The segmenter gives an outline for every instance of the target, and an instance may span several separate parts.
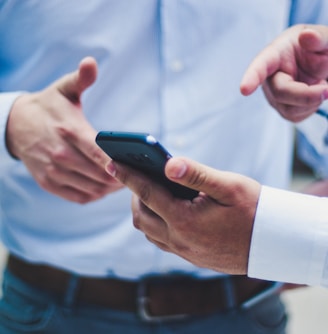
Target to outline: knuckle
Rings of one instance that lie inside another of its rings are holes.
[[[285,87],[280,85],[275,85],[277,86],[272,85],[271,88],[271,92],[274,98],[278,101],[284,101],[289,98],[289,94]]]
[[[198,172],[200,171],[193,171],[188,175],[187,179],[188,183],[191,187],[200,187],[204,184],[206,184],[207,179],[207,175],[204,171]]]
[[[113,185],[104,184],[100,183],[95,183],[92,188],[92,190],[90,187],[90,193],[94,196],[98,198],[100,198],[104,196],[117,190],[117,186]]]
[[[92,159],[94,161],[101,164],[106,164],[109,160],[110,162],[110,158],[106,156],[102,150],[98,147],[94,145],[90,148],[89,152]]]
[[[71,154],[70,154],[68,149],[63,145],[59,145],[61,146],[58,146],[49,152],[51,161],[55,162],[56,163],[63,163],[67,162],[70,158]]]
[[[42,187],[48,189],[52,183],[51,180],[52,180],[56,179],[58,174],[59,174],[58,168],[54,165],[53,164],[49,164],[45,166],[43,174],[39,177],[39,182]]]
[[[133,222],[133,226],[137,229],[141,229],[141,223],[140,216],[137,212],[133,211],[132,216]]]
[[[100,197],[92,194],[83,192],[73,188],[67,187],[66,189],[70,188],[70,200],[79,204],[86,204],[90,202],[94,201]]]
[[[306,106],[312,106],[319,107],[319,106],[321,103],[321,101],[318,101],[318,97],[315,95],[305,95],[303,98],[303,104]]]
[[[304,120],[310,113],[311,112],[307,113],[302,112],[299,108],[292,106],[284,106],[284,107],[279,110],[281,110],[280,113],[282,117],[289,121],[294,122],[292,123],[297,123]]]
[[[49,191],[51,188],[51,183],[49,179],[46,175],[41,175],[43,176],[38,177],[38,183],[42,189]]]
[[[71,201],[75,202],[82,205],[85,204],[89,203],[99,198],[95,197],[94,197],[90,195],[82,193],[76,192],[76,194],[75,195],[71,195]]]
[[[77,132],[76,129],[71,126],[69,126],[68,124],[64,126],[59,126],[57,127],[57,131],[61,138],[62,138],[66,141],[74,141],[77,137],[78,130]]]
[[[47,164],[44,169],[44,175],[45,175],[49,177],[58,173],[58,169],[56,165],[52,164]]]
[[[295,107],[289,105],[281,104],[279,107],[279,112],[282,117],[290,121],[295,122],[296,119],[298,119],[298,115],[297,111]]]
[[[151,192],[150,186],[141,184],[143,185],[139,185],[138,190],[138,195],[141,201],[147,204],[148,203],[150,198]]]

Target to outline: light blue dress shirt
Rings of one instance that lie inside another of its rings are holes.
[[[91,55],[97,59],[99,66],[99,76],[96,82],[83,96],[83,108],[87,118],[96,130],[142,131],[152,133],[174,156],[183,155],[219,169],[238,172],[254,178],[264,184],[285,188],[289,181],[292,143],[292,131],[289,124],[270,108],[260,90],[247,99],[239,94],[239,83],[245,69],[256,54],[285,28],[289,18],[290,0],[232,0],[228,1],[170,0],[107,1],[95,0],[81,3],[77,0],[17,1],[0,1],[0,152],[0,173],[1,237],[9,251],[30,260],[47,263],[82,274],[101,276],[110,275],[133,279],[151,273],[161,273],[181,271],[205,276],[218,274],[208,270],[200,269],[174,255],[162,252],[147,241],[143,235],[132,227],[130,208],[131,193],[125,189],[90,204],[82,205],[69,202],[44,191],[39,187],[21,162],[13,159],[8,153],[4,142],[6,121],[13,101],[23,91],[34,91],[42,89],[64,74],[75,70],[82,57]],[[303,2],[312,8],[322,2],[311,0]],[[307,7],[303,14],[313,15]]]

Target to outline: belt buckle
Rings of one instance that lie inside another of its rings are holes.
[[[143,278],[139,281],[137,291],[137,312],[141,320],[145,322],[165,322],[181,320],[186,318],[190,315],[186,314],[164,315],[152,315],[149,311],[149,305],[150,299],[147,295],[147,286],[150,281],[157,278],[146,277],[148,278]]]
[[[280,282],[274,282],[272,281],[270,286],[264,290],[253,297],[249,299],[242,303],[241,308],[247,310],[245,309],[249,309],[252,307],[257,304],[276,293],[280,293],[279,292],[283,286],[284,283]]]

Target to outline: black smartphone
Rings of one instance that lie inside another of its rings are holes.
[[[198,191],[185,187],[166,178],[164,171],[165,165],[168,159],[172,157],[170,153],[151,135],[147,133],[121,132],[107,131],[100,131],[96,137],[96,143],[114,160],[128,165],[142,172],[151,177],[155,181],[160,183],[170,190],[173,195],[180,198],[191,200],[198,195]]]

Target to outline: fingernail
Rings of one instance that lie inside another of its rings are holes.
[[[110,161],[106,167],[106,171],[113,177],[117,176],[116,175],[116,168],[113,162],[114,161]]]
[[[187,166],[185,162],[183,161],[176,161],[174,166],[175,167],[170,170],[170,177],[178,179],[184,176],[185,173],[187,169]]]

